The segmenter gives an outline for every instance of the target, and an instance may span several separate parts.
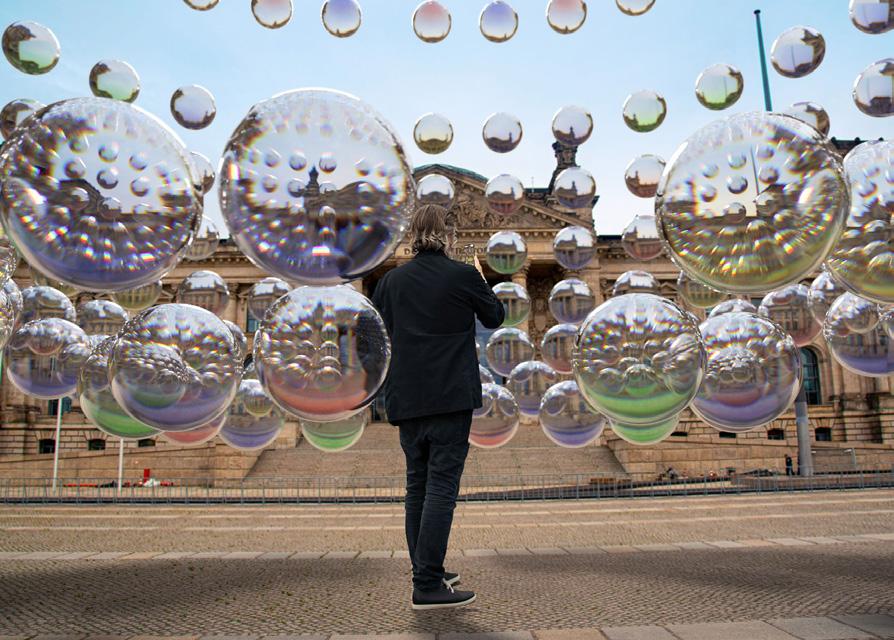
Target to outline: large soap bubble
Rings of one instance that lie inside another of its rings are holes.
[[[836,299],[826,316],[823,328],[823,334],[830,351],[837,362],[847,369],[862,376],[883,377],[894,374],[894,339],[886,329],[891,327],[890,322],[882,322],[883,311],[876,303],[850,293],[846,293]]]
[[[230,138],[221,163],[219,192],[221,208],[235,243],[257,266],[284,280],[317,285],[336,284],[359,278],[391,255],[404,235],[414,204],[414,185],[403,147],[390,126],[374,110],[353,96],[329,90],[306,89],[287,92],[255,105]]]
[[[595,309],[587,318],[581,328],[579,343],[573,359],[574,376],[584,396],[592,407],[619,423],[633,425],[650,425],[667,420],[685,408],[697,392],[702,376],[705,359],[705,353],[694,317],[668,300],[649,294],[631,294],[610,299]]]
[[[482,389],[482,395],[483,407],[474,410],[469,439],[470,444],[480,448],[497,448],[509,442],[516,433],[519,423],[519,410],[517,402],[509,390],[499,385],[493,384],[483,384]]]
[[[798,281],[819,266],[836,241],[846,218],[848,191],[840,160],[819,132],[799,120],[786,116],[756,112],[741,114],[705,126],[690,137],[675,153],[661,180],[655,202],[659,233],[673,261],[691,276],[716,289],[739,293],[763,293]]]
[[[442,41],[449,35],[452,25],[452,19],[449,10],[436,0],[426,0],[419,5],[414,12],[412,22],[414,32],[419,39],[427,43],[436,43]]]
[[[267,310],[274,302],[291,291],[292,287],[284,281],[278,278],[270,277],[261,280],[253,285],[249,291],[247,298],[248,311],[256,320],[261,321],[264,317]]]
[[[92,300],[81,305],[77,312],[77,324],[89,335],[116,335],[129,318],[127,311],[117,303],[106,300]]]
[[[506,386],[513,394],[516,399],[520,412],[527,415],[537,415],[543,395],[558,379],[556,371],[546,363],[534,360],[530,360],[518,364],[511,372]]]
[[[808,300],[809,306],[814,316],[820,323],[824,322],[827,313],[836,299],[846,291],[832,276],[825,268],[814,280],[810,286],[808,294]]]
[[[175,294],[175,302],[199,307],[219,316],[225,311],[230,299],[229,292],[226,282],[220,275],[213,271],[201,270],[192,273],[182,280]]]
[[[707,317],[711,318],[728,313],[747,313],[758,314],[758,308],[748,300],[737,298],[734,299],[724,300],[711,309]]]
[[[568,226],[556,233],[553,243],[553,253],[556,260],[562,267],[571,271],[577,271],[585,268],[596,254],[596,241],[593,233],[583,226]]]
[[[209,90],[199,85],[187,85],[178,88],[172,95],[170,102],[170,111],[176,122],[187,129],[196,130],[203,129],[212,123],[216,115],[216,107],[214,98]]]
[[[647,446],[659,443],[671,435],[676,430],[679,423],[679,413],[668,418],[654,423],[640,424],[630,424],[613,420],[609,423],[611,430],[622,439],[634,445]]]
[[[507,275],[515,273],[523,267],[527,259],[527,248],[523,238],[519,233],[512,231],[500,231],[493,234],[487,242],[485,254],[488,265],[498,273]]]
[[[135,69],[125,61],[108,59],[97,62],[92,68],[89,75],[89,84],[92,92],[96,97],[118,100],[130,103],[136,100],[140,92],[140,79]]]
[[[621,12],[629,16],[638,16],[643,14],[650,10],[654,4],[656,0],[615,0],[616,5]]]
[[[501,174],[489,180],[485,187],[485,200],[491,212],[499,215],[506,216],[516,214],[524,202],[525,194],[523,184],[517,177],[507,174]]]
[[[877,302],[894,303],[894,141],[874,141],[861,143],[845,156],[844,167],[850,187],[850,209],[844,231],[825,263],[837,281],[852,292]]]
[[[503,326],[516,326],[523,323],[528,318],[531,308],[531,300],[525,288],[519,284],[512,282],[503,282],[493,286],[493,291],[497,298],[503,305],[505,312],[505,316]]]
[[[479,379],[482,384],[489,383],[494,383],[494,377],[488,369],[483,366],[479,364]]]
[[[44,107],[46,105],[35,100],[27,99],[15,99],[6,104],[0,112],[0,131],[4,138],[9,138],[15,129],[28,117]]]
[[[764,297],[759,308],[759,315],[774,322],[790,335],[797,346],[805,346],[811,343],[821,330],[821,326],[811,311],[809,303],[809,288],[802,284],[794,284],[769,293]]]
[[[275,403],[286,412],[303,419],[326,422],[347,418],[369,404],[383,382],[390,363],[390,343],[381,317],[368,299],[348,286],[324,287],[305,287],[297,288],[275,302],[266,313],[255,339],[254,357],[259,379]]]
[[[553,194],[560,206],[572,210],[591,209],[596,195],[596,184],[595,180],[590,172],[580,167],[568,167],[560,172],[553,183]]]
[[[113,299],[125,309],[131,312],[136,312],[144,310],[155,304],[161,295],[163,288],[162,282],[158,280],[142,286],[127,290],[117,291],[112,294]]]
[[[595,306],[595,297],[587,284],[578,278],[568,278],[557,283],[550,292],[548,300],[548,307],[554,318],[560,323],[577,324],[583,321]]]
[[[216,224],[209,217],[202,217],[199,227],[193,235],[186,251],[183,256],[185,260],[194,261],[201,261],[209,259],[216,251],[220,243],[220,234]]]
[[[422,151],[429,154],[439,154],[447,150],[452,143],[454,135],[452,124],[447,117],[437,113],[426,113],[415,122],[413,133],[414,140],[418,148]]]
[[[121,102],[95,98],[75,98],[46,107],[13,133],[0,156],[0,171],[4,176],[0,214],[7,232],[26,260],[52,279],[90,291],[118,291],[137,287],[158,279],[176,265],[201,211],[201,201],[193,189],[188,154],[178,139],[161,122],[140,109]]]
[[[795,103],[782,112],[786,115],[794,117],[807,123],[826,137],[829,133],[831,124],[829,115],[821,105],[807,101],[803,101]]]
[[[215,182],[216,176],[214,168],[208,158],[202,154],[194,151],[190,151],[190,155],[194,168],[193,180],[197,190],[201,191],[203,195],[208,193],[213,187]]]
[[[700,327],[708,357],[705,374],[700,388],[691,406],[700,418],[721,431],[744,432],[766,424],[782,415],[791,405],[800,389],[802,370],[800,354],[792,338],[773,322],[751,313],[732,312],[709,318]]]
[[[25,323],[44,318],[60,318],[75,323],[76,317],[75,307],[70,299],[61,292],[51,287],[42,285],[28,287],[21,292],[22,302],[21,322]]]
[[[568,323],[560,323],[550,328],[543,336],[540,347],[543,361],[550,366],[557,372],[563,374],[572,374],[572,357],[577,338],[579,326]]]
[[[343,419],[327,422],[318,422],[302,419],[300,422],[302,435],[312,446],[324,452],[337,452],[345,450],[357,443],[363,434],[369,419],[369,411],[361,410]]]
[[[667,111],[667,105],[663,96],[652,90],[642,90],[630,94],[625,101],[622,108],[622,114],[625,124],[635,132],[649,132],[658,128],[664,121]]]
[[[484,7],[479,17],[479,27],[482,34],[488,41],[499,43],[506,42],[514,36],[518,28],[518,16],[514,9],[504,0],[494,0]]]
[[[616,296],[625,295],[631,293],[648,293],[660,295],[660,284],[657,278],[648,272],[640,270],[631,270],[621,274],[615,282],[612,289],[612,297]]]
[[[587,5],[585,0],[550,0],[546,10],[546,16],[549,26],[556,32],[564,35],[572,33],[578,30],[585,22],[587,15]]]
[[[503,376],[508,377],[516,366],[522,362],[533,359],[534,353],[534,346],[525,332],[513,327],[500,328],[492,334],[488,340],[486,347],[487,361],[490,369]]]
[[[581,394],[576,382],[572,381],[564,381],[553,385],[544,394],[539,407],[539,420],[544,433],[553,443],[566,448],[577,448],[586,446],[596,440],[602,433],[606,424],[605,418],[589,406]]]
[[[453,207],[455,195],[455,188],[453,182],[448,178],[440,174],[429,174],[418,180],[416,188],[416,197],[418,205],[436,205],[448,210]]]
[[[775,40],[771,48],[771,62],[774,68],[779,74],[789,78],[798,78],[808,75],[818,68],[825,56],[825,41],[821,33],[810,27],[799,26],[787,29]]]
[[[864,33],[873,34],[881,34],[894,29],[894,2],[890,0],[851,0],[849,7],[850,18],[855,27]]]
[[[553,135],[558,142],[569,147],[576,147],[587,141],[593,132],[594,126],[593,117],[589,111],[582,107],[571,105],[561,108],[554,116],[551,126]]]
[[[708,109],[721,110],[728,108],[737,102],[741,96],[744,89],[744,82],[742,74],[737,68],[727,64],[714,64],[705,69],[697,78],[695,91],[698,101]]]
[[[894,58],[887,58],[878,61],[865,68],[859,75],[855,81],[852,94],[853,100],[858,109],[867,115],[874,117],[888,117],[894,115],[894,83],[891,78],[894,74]]]
[[[285,420],[283,415],[266,394],[260,382],[254,379],[243,379],[228,411],[226,420],[218,435],[225,443],[234,448],[242,450],[256,450],[264,448],[274,442],[284,426]]]
[[[681,271],[677,280],[677,289],[678,293],[684,302],[691,307],[703,309],[708,309],[720,303],[726,298],[726,294],[711,288],[693,279]]]
[[[2,37],[2,48],[5,56],[9,63],[21,72],[31,75],[37,75],[46,73],[52,70],[58,62],[60,55],[60,44],[54,33],[48,28],[38,23],[31,21],[23,21],[10,24],[4,31]]]
[[[625,169],[625,183],[628,189],[633,195],[644,198],[651,198],[655,196],[656,190],[666,163],[661,157],[653,154],[644,154],[634,159]]]
[[[356,0],[325,0],[321,12],[321,20],[327,32],[334,36],[341,38],[350,37],[358,31],[362,23],[362,10]]]
[[[223,321],[209,311],[185,304],[163,304],[143,312],[126,324],[119,334],[111,355],[109,377],[115,399],[127,413],[138,420],[163,431],[187,431],[209,423],[224,414],[237,391],[242,372],[241,362],[237,357],[237,345]]]
[[[662,243],[657,230],[655,217],[650,215],[636,215],[623,231],[621,237],[622,246],[627,254],[633,259],[641,261],[648,261],[659,257],[663,249]]]
[[[292,0],[251,0],[251,10],[256,21],[262,26],[269,29],[275,29],[280,28],[287,24],[292,16]]]
[[[491,115],[484,124],[482,128],[482,137],[485,144],[492,152],[505,153],[512,151],[516,148],[523,138],[523,127],[518,118],[508,113],[499,112]]]
[[[9,380],[24,394],[39,399],[53,399],[73,394],[77,386],[79,371],[90,355],[91,347],[86,335],[81,328],[69,321],[58,318],[45,318],[26,323],[14,332],[6,347],[4,362]]]
[[[14,310],[16,321],[20,318],[23,312],[24,304],[24,299],[21,291],[16,283],[12,279],[8,279],[2,286],[2,291],[7,297]]]

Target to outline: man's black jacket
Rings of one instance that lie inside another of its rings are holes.
[[[475,344],[475,316],[488,328],[500,327],[504,319],[504,308],[485,281],[474,267],[450,259],[442,251],[422,251],[408,263],[390,271],[377,283],[372,300],[384,320],[392,346],[392,358],[389,372],[382,390],[388,420],[393,423],[412,418],[482,407],[481,386]]]

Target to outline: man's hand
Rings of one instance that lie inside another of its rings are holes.
[[[486,282],[486,279],[483,273],[483,269],[478,259],[477,254],[473,256],[473,262],[474,266],[479,273]]]

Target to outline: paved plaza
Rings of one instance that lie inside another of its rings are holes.
[[[480,593],[474,606],[447,612],[412,612],[409,607],[409,563],[404,550],[401,505],[177,506],[173,505],[97,506],[0,506],[0,638],[62,635],[70,637],[107,636],[267,637],[432,639],[573,640],[603,639],[752,640],[894,638],[894,542],[894,489],[783,494],[619,500],[468,503],[459,505],[447,567],[462,574],[463,585]]]

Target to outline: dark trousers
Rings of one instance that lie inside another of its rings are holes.
[[[413,567],[413,583],[415,588],[425,591],[440,589],[444,573],[444,563],[460,481],[469,448],[468,441],[473,411],[469,410],[399,421],[400,443],[406,457],[407,479],[405,510],[405,525],[408,548]]]

